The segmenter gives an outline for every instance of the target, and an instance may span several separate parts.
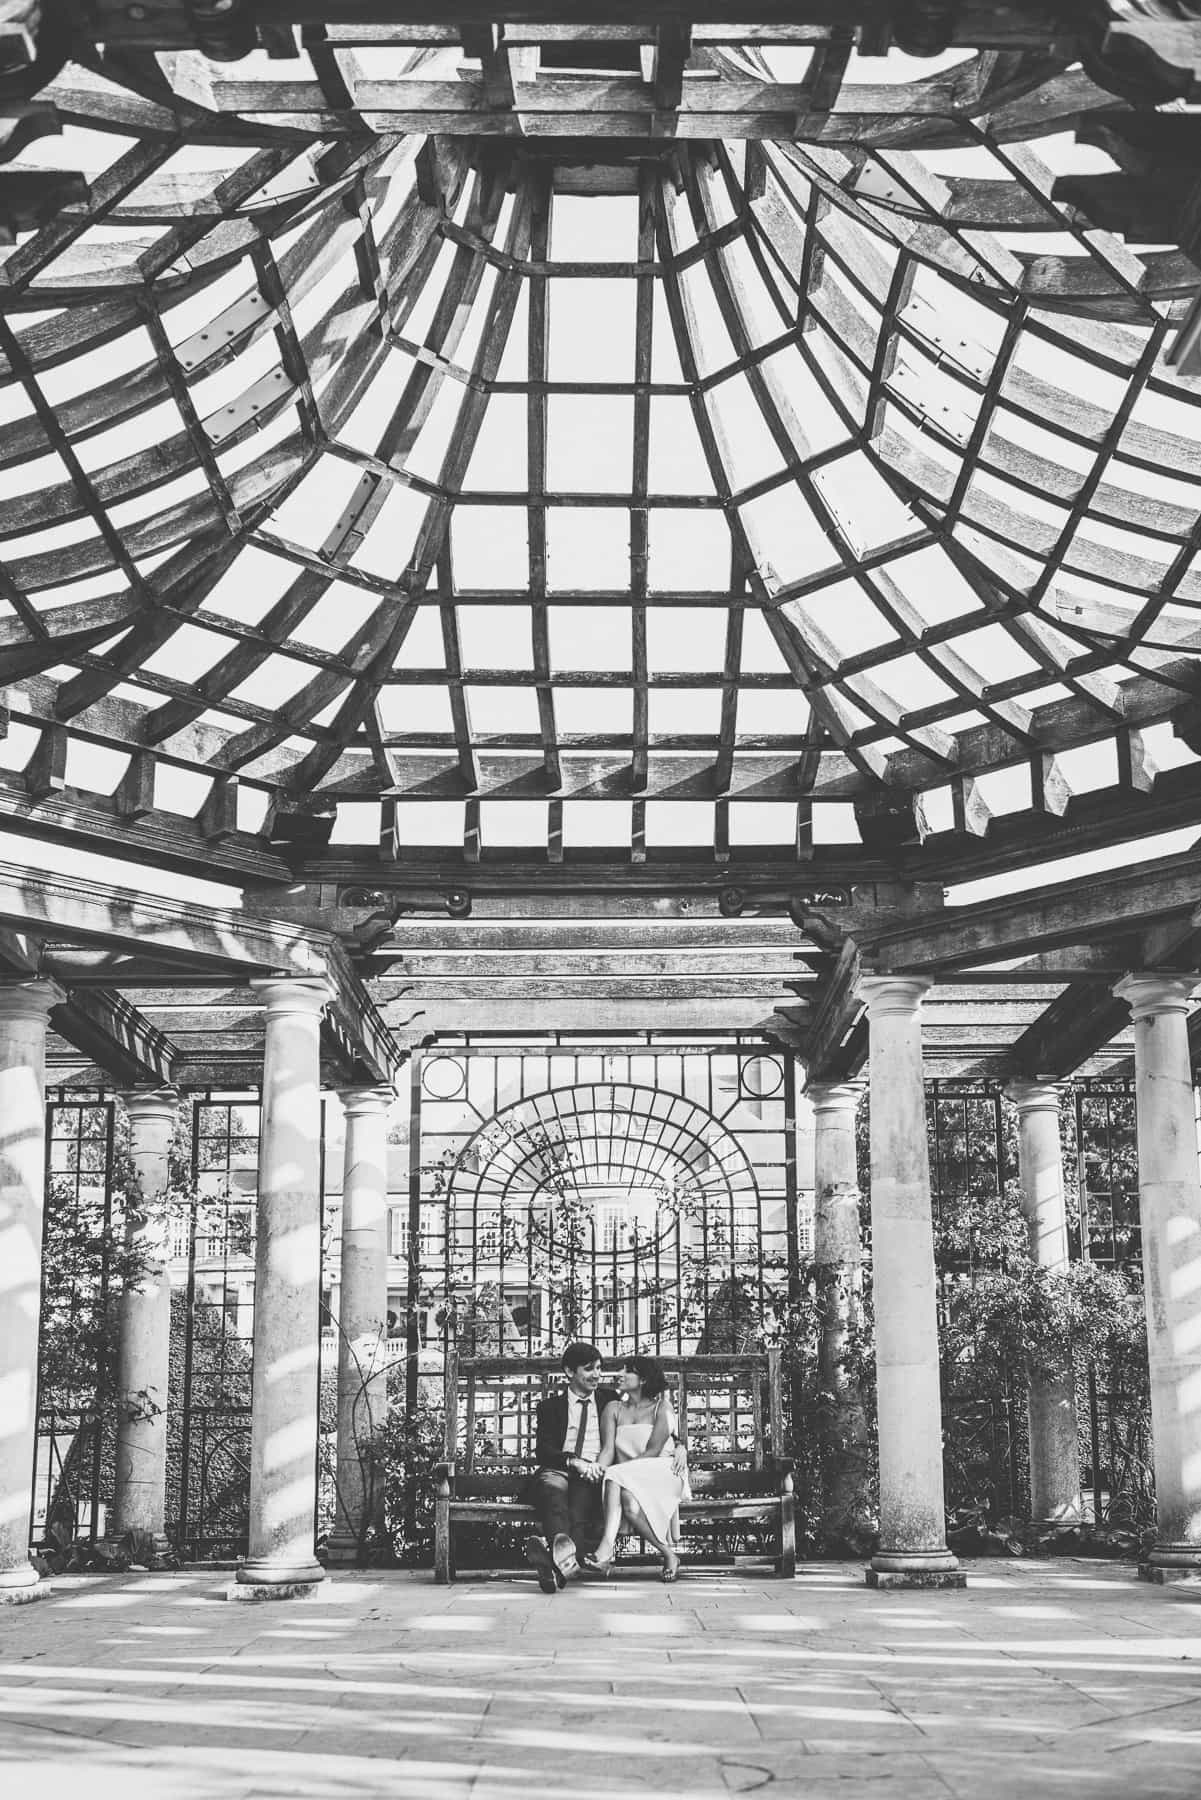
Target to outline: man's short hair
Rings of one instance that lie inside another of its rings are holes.
[[[602,1361],[602,1353],[596,1345],[578,1341],[569,1344],[563,1352],[562,1365],[566,1373],[573,1374],[578,1368],[591,1366]]]

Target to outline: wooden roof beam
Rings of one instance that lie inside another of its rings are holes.
[[[1087,884],[1067,883],[966,906],[948,907],[930,923],[862,933],[864,960],[871,969],[886,972],[937,972],[1079,941],[1091,934],[1111,937],[1116,929],[1143,929],[1162,919],[1193,914],[1201,887],[1201,855],[1192,850],[1180,856],[1091,879]]]
[[[335,940],[330,940],[326,950],[327,969],[333,988],[333,995],[323,1021],[323,1037],[340,1051],[352,1081],[368,1080],[391,1086],[397,1081],[407,1053],[391,1032],[385,1018],[351,964],[345,949]]]
[[[135,863],[147,863],[212,880],[272,884],[288,881],[289,867],[259,839],[241,831],[225,837],[220,843],[211,842],[197,824],[176,814],[145,807],[146,786],[124,789],[119,800],[108,802],[70,787],[35,800],[20,777],[0,776],[0,827],[30,837],[83,845],[111,857],[124,857]]]
[[[806,1079],[811,1082],[847,1079],[859,1070],[867,1053],[866,1008],[857,991],[863,967],[858,945],[847,937],[824,980],[799,1051],[806,1070]]]
[[[130,1001],[114,989],[91,987],[71,990],[65,1003],[51,1010],[50,1023],[56,1032],[120,1086],[143,1084],[168,1087],[176,1078],[177,1048],[166,1035],[151,1024]],[[48,963],[48,972],[54,973],[53,963]]]
[[[1007,1072],[1018,1079],[1065,1078],[1098,1052],[1130,1022],[1128,1003],[1115,997],[1110,979],[1080,981],[1068,986],[1018,1038],[1007,1057]]]
[[[34,875],[26,867],[0,864],[0,921],[19,932],[154,955],[156,951],[192,965],[240,968],[257,973],[322,974],[333,951],[330,935],[202,903],[189,904],[98,881],[74,881],[62,876]]]

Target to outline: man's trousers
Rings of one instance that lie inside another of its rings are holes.
[[[552,1546],[556,1535],[565,1534],[574,1539],[578,1557],[595,1549],[603,1533],[602,1481],[589,1482],[574,1473],[541,1467],[531,1479],[528,1498],[535,1510],[548,1544]]]

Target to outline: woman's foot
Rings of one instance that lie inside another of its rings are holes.
[[[677,1580],[680,1569],[680,1557],[672,1551],[663,1556],[662,1581],[666,1584],[672,1584]]]
[[[583,1567],[591,1572],[607,1574],[612,1566],[615,1554],[615,1545],[606,1548],[603,1543],[598,1545],[596,1550],[585,1554],[582,1560]]]

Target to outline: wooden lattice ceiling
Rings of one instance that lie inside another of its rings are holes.
[[[28,175],[36,200],[0,260],[0,666],[10,713],[0,797],[3,822],[254,883],[299,873],[400,883],[783,883],[891,872],[943,881],[1189,824],[1198,810],[1201,475],[1196,391],[1164,359],[1198,275],[1179,246],[1130,236],[1130,190],[1097,145],[1130,144],[1130,113],[1049,41],[902,67],[857,55],[843,27],[696,27],[673,40],[660,24],[574,27],[345,26],[229,64],[108,47],[66,65],[10,135],[6,179]],[[38,136],[39,105],[52,107],[63,137]]]
[[[1200,45],[1186,4],[883,4],[638,6],[460,5],[451,26],[429,5],[267,1],[43,8],[18,73],[23,0],[0,11],[0,359],[0,681],[7,687],[0,826],[243,886],[243,914],[166,909],[125,889],[12,875],[0,915],[0,969],[51,974],[66,987],[56,1064],[135,1081],[253,1078],[262,1036],[243,983],[311,939],[339,973],[325,1050],[332,1081],[388,1077],[402,1043],[440,1031],[760,1031],[799,1050],[814,1077],[853,1074],[867,1045],[856,983],[864,965],[931,974],[927,1052],[944,1072],[1008,1075],[1111,1068],[1129,1053],[1111,983],[1127,968],[1196,965],[1197,854],[1154,859],[1195,835],[1201,794],[1198,388],[1170,365],[1195,290]],[[1129,841],[1133,867],[1071,890],[1072,855]],[[947,56],[915,64],[882,57],[892,43]],[[476,913],[417,926],[414,912]]]

